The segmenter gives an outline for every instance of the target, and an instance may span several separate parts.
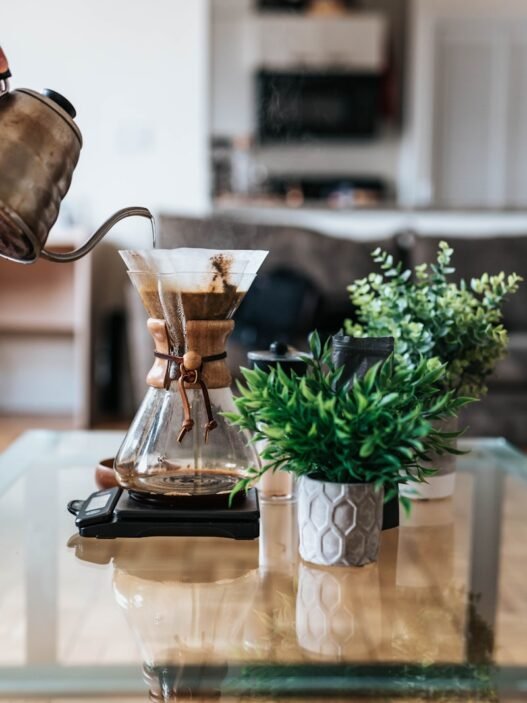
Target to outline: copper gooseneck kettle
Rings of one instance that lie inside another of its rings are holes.
[[[148,209],[141,207],[127,207],[115,213],[79,249],[66,253],[55,253],[44,249],[49,232],[57,218],[61,201],[68,191],[82,145],[82,136],[74,120],[77,112],[66,98],[52,90],[45,90],[41,93],[26,89],[9,90],[9,79],[11,75],[6,57],[0,47],[0,257],[23,263],[32,263],[40,256],[54,262],[70,262],[78,259],[90,251],[118,221],[130,216],[148,217],[153,224],[153,217]]]

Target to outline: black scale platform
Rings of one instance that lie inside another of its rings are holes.
[[[230,508],[226,505],[213,507],[179,506],[141,502],[130,497],[127,491],[121,488],[114,488],[93,493],[86,501],[71,501],[67,509],[76,516],[75,523],[81,536],[105,539],[146,537],[151,536],[198,536],[221,537],[236,539],[256,539],[259,535],[259,520],[260,514],[256,489],[251,489]]]

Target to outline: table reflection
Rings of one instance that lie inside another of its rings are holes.
[[[301,563],[299,571],[298,592],[296,606],[296,631],[299,645],[307,655],[339,662],[345,660],[371,661],[377,659],[382,637],[382,609],[378,565],[369,565],[359,569],[331,567],[316,567]]]
[[[113,594],[136,641],[151,695],[158,700],[180,695],[217,697],[237,666],[246,664],[409,662],[420,664],[463,661],[468,594],[466,565],[460,579],[459,552],[468,541],[467,520],[458,521],[465,535],[456,534],[454,507],[451,499],[416,503],[409,518],[403,518],[400,528],[383,532],[378,563],[359,568],[345,567],[319,567],[302,562],[298,556],[298,536],[295,503],[261,503],[261,535],[259,541],[236,541],[213,538],[157,538],[103,541],[77,538],[73,541],[79,560],[113,564]]]

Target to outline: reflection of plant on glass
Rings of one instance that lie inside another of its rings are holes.
[[[309,372],[302,378],[293,371],[288,375],[279,366],[266,371],[259,369],[243,370],[245,384],[238,384],[240,395],[235,401],[238,412],[225,414],[229,420],[240,427],[251,431],[255,441],[268,440],[262,453],[263,467],[251,469],[246,477],[237,484],[235,491],[245,489],[268,470],[284,469],[299,476],[305,475],[328,482],[343,483],[372,483],[377,489],[384,488],[386,501],[396,495],[398,485],[411,481],[424,481],[433,471],[422,466],[430,452],[456,452],[450,445],[457,433],[444,432],[433,425],[435,421],[455,414],[469,400],[444,389],[445,366],[436,359],[424,359],[414,365],[392,358],[371,368],[364,377],[344,384],[339,383],[344,369],[333,367],[329,342],[323,348],[318,334],[314,332],[309,339],[312,357],[306,357]]]
[[[450,689],[454,691],[458,682],[460,697],[468,683],[479,701],[498,701],[496,690],[492,680],[493,632],[478,612],[479,595],[469,594],[464,586],[453,584],[444,588],[398,588],[398,598],[396,635],[391,641],[396,658],[402,661],[419,662],[423,667],[423,673],[436,667],[446,668]],[[464,674],[456,673],[456,665],[451,665],[452,671],[448,673],[449,664],[440,663],[455,661],[459,655],[464,657],[467,644],[471,653]],[[454,694],[450,693],[446,695],[434,694],[434,701],[451,701]],[[470,620],[469,632],[462,618],[467,607]],[[415,683],[419,685],[419,678]]]
[[[461,648],[464,640],[464,632],[459,617],[465,605],[467,597],[465,588],[453,584],[442,588],[434,587],[397,587],[398,595],[396,612],[397,622],[396,633],[392,640],[392,645],[396,658],[401,661],[418,661],[426,666],[441,661],[452,661],[453,648]],[[434,636],[430,637],[432,631]]]
[[[308,700],[330,700],[335,703],[346,703],[353,699],[373,700],[371,696],[376,694],[375,700],[389,701],[396,700],[431,700],[441,703],[456,701],[493,702],[500,700],[497,693],[495,670],[488,665],[456,664],[433,665],[385,663],[375,664],[316,664],[312,662],[288,665],[284,664],[248,665],[235,671],[222,690],[223,695],[235,695],[237,700],[242,700],[266,696],[275,700],[274,696],[281,700],[285,693],[289,703],[299,703]]]
[[[253,610],[253,615],[265,633],[259,636],[254,650],[256,654],[260,654],[267,659],[280,660],[290,654],[295,655],[298,651],[295,627],[295,601],[292,595],[296,589],[295,585],[291,593],[275,592],[274,599],[279,602],[273,604],[272,608],[261,610],[256,606]]]
[[[355,336],[393,336],[395,340],[395,352],[413,365],[419,364],[423,358],[438,357],[446,366],[446,373],[442,380],[445,386],[460,395],[482,396],[486,391],[486,379],[506,352],[508,337],[502,322],[502,306],[507,296],[516,292],[521,278],[514,273],[508,276],[503,273],[491,276],[486,273],[479,278],[457,283],[448,278],[456,271],[451,266],[452,249],[444,242],[440,242],[436,263],[417,265],[413,271],[403,270],[400,263],[395,265],[392,256],[378,249],[371,255],[382,271],[353,282],[349,287],[352,302],[356,311],[356,322],[346,321],[346,333]]]

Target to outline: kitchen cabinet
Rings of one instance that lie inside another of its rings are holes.
[[[90,415],[90,335],[91,259],[89,255],[74,264],[55,264],[42,259],[33,264],[25,266],[0,259],[0,414],[18,414],[72,416],[76,427],[88,427]],[[70,251],[81,238],[66,232],[57,239],[61,243],[51,248],[58,251]]]
[[[330,17],[260,16],[257,20],[259,47],[259,64],[267,69],[287,69],[300,66],[308,67],[318,70],[337,67],[359,71],[379,72],[384,69],[385,60],[387,24],[385,16],[381,14],[364,12],[351,17]]]

